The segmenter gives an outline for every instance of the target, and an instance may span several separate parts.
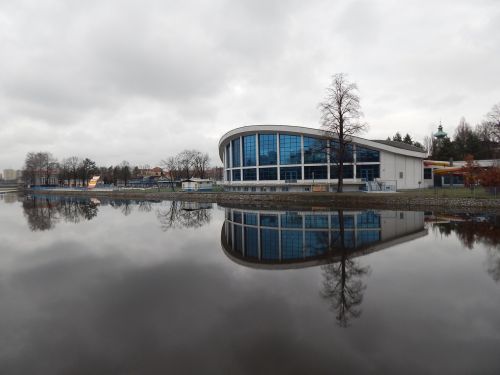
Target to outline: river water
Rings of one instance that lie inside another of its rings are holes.
[[[166,201],[116,201],[104,199],[62,199],[45,196],[0,195],[0,374],[162,374],[194,373],[235,374],[383,373],[414,374],[500,374],[500,218],[493,215],[440,214],[429,212],[362,210],[268,210]]]

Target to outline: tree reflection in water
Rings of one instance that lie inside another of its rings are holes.
[[[166,201],[164,206],[158,209],[156,213],[162,229],[164,231],[168,231],[169,229],[188,228],[197,228],[207,224],[211,221],[211,212],[212,204],[194,203],[190,203],[175,201]]]
[[[98,212],[97,204],[90,200],[70,199],[59,199],[47,196],[27,196],[22,202],[24,214],[27,219],[29,227],[31,231],[43,231],[53,229],[56,224],[62,220],[66,222],[77,223],[83,220],[90,220],[96,216]]]
[[[362,311],[360,308],[363,298],[363,293],[367,286],[363,282],[363,277],[370,273],[370,267],[362,267],[358,261],[351,258],[346,245],[345,233],[344,216],[343,210],[338,210],[339,226],[339,235],[338,240],[330,249],[332,256],[338,257],[340,254],[340,260],[321,266],[323,278],[322,289],[320,293],[322,297],[330,302],[332,311],[334,311],[338,325],[342,327],[348,327],[351,319],[360,317]]]
[[[479,216],[465,215],[457,215],[453,217],[447,217],[447,222],[443,223],[441,222],[433,225],[433,229],[443,235],[448,236],[453,232],[465,247],[472,250],[475,244],[481,244],[485,246],[487,250],[486,267],[488,274],[492,277],[495,282],[500,282],[500,217],[496,215],[483,215]]]

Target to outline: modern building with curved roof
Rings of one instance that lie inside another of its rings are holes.
[[[335,191],[338,183],[338,165],[335,159],[335,153],[338,148],[338,142],[329,138],[323,130],[304,127],[284,125],[251,125],[237,128],[224,134],[219,141],[219,154],[224,166],[224,185],[226,190],[233,191]],[[404,143],[381,140],[370,140],[358,137],[352,137],[344,163],[344,190],[394,190],[419,188],[423,180],[423,160],[427,156],[424,150]]]

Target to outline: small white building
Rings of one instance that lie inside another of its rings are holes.
[[[192,178],[181,181],[183,182],[182,183],[182,190],[185,191],[212,191],[213,187],[212,181],[208,179]]]

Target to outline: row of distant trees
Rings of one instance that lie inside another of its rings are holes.
[[[131,166],[128,161],[122,161],[119,165],[99,166],[93,159],[73,156],[59,160],[49,152],[30,152],[26,156],[23,172],[24,181],[29,184],[36,184],[43,179],[47,185],[56,178],[58,183],[70,183],[85,186],[94,175],[99,175],[104,184],[115,184],[122,183],[126,185],[132,179],[141,177],[143,168],[148,170],[149,166]],[[197,177],[202,178],[213,178],[218,179],[222,178],[222,168],[215,167],[211,169],[209,155],[196,150],[185,150],[176,155],[169,157],[161,162],[163,169],[164,176],[173,182],[185,178]]]
[[[476,160],[487,159],[497,159],[500,155],[500,103],[493,106],[491,110],[486,115],[482,122],[473,127],[462,117],[452,137],[447,136],[440,140],[436,139],[431,136],[426,137],[424,142],[430,158],[437,160],[465,160],[467,155],[472,155]]]
[[[424,147],[420,142],[416,141],[413,140],[412,136],[408,133],[403,137],[400,132],[396,132],[392,139],[389,137],[386,139],[389,141],[401,142],[410,145],[412,145],[419,148],[424,149]]]
[[[29,152],[26,156],[23,172],[23,178],[26,183],[31,184],[36,184],[43,179],[47,185],[55,179],[59,182],[70,181],[74,184],[86,185],[91,178],[95,175],[100,175],[105,184],[116,184],[120,181],[127,183],[133,176],[133,172],[137,167],[133,169],[127,161],[123,161],[120,165],[106,167],[104,166],[97,166],[96,162],[88,158],[82,158],[75,156],[68,157],[59,161],[49,152]]]
[[[175,155],[167,157],[167,158],[161,161],[161,165],[164,170],[167,177],[172,181],[177,181],[181,179],[186,179],[194,177],[203,178],[207,178],[208,176],[210,159],[208,154],[195,150],[185,150]]]

